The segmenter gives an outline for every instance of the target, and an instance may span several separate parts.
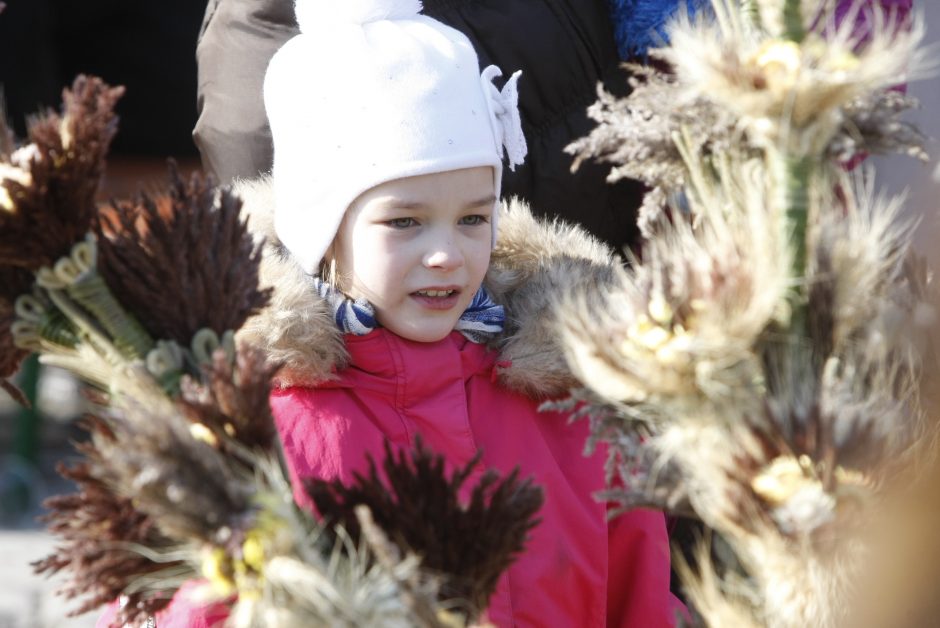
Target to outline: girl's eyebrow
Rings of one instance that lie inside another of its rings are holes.
[[[493,205],[496,203],[497,199],[495,195],[490,195],[476,201],[470,203],[465,206],[465,209],[469,209],[478,207],[486,205]]]

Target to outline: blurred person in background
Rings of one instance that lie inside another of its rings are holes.
[[[525,198],[537,214],[555,216],[583,226],[618,251],[637,240],[636,214],[644,190],[639,183],[626,180],[607,185],[608,166],[587,162],[572,174],[572,157],[563,151],[568,144],[589,133],[595,123],[587,117],[587,108],[596,101],[598,82],[615,94],[624,95],[629,89],[621,60],[639,58],[683,0],[489,0],[473,2],[423,0],[423,13],[465,33],[479,54],[481,68],[493,64],[507,68],[521,68],[526,78],[520,82],[519,101],[523,128],[529,148],[528,162],[514,172],[506,172],[502,195]],[[199,68],[199,118],[194,134],[205,168],[224,182],[270,171],[272,163],[271,137],[261,98],[261,82],[270,59],[279,47],[298,33],[292,0],[209,0],[197,52]]]

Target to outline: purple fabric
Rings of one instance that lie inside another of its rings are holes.
[[[861,3],[861,7],[855,15],[854,34],[860,38],[860,46],[868,41],[873,24],[873,9],[878,6],[886,10],[889,18],[900,27],[909,27],[909,21],[910,13],[913,7],[913,0],[840,0],[837,5],[836,12],[836,21],[840,24],[850,15],[854,5]]]

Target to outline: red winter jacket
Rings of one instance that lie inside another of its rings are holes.
[[[592,496],[604,486],[603,455],[583,456],[588,427],[584,421],[569,426],[566,414],[537,412],[537,402],[501,387],[496,378],[496,354],[456,333],[436,343],[412,342],[380,328],[364,337],[346,336],[351,362],[334,381],[315,387],[292,387],[273,394],[272,406],[293,478],[314,477],[352,481],[354,471],[366,472],[366,453],[381,461],[385,440],[398,447],[410,447],[418,434],[453,466],[463,466],[481,449],[483,462],[464,488],[469,491],[486,468],[494,468],[505,474],[517,466],[544,489],[545,502],[524,553],[502,577],[489,607],[489,619],[498,626],[638,626],[651,627],[672,625],[674,605],[669,594],[669,547],[662,513],[636,511],[606,522],[606,507]],[[313,508],[302,491],[294,494],[299,503]]]

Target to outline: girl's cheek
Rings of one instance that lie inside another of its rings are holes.
[[[475,263],[480,264],[485,268],[489,266],[492,250],[492,240],[490,235],[488,232],[485,238],[477,238],[474,242],[472,257]]]

